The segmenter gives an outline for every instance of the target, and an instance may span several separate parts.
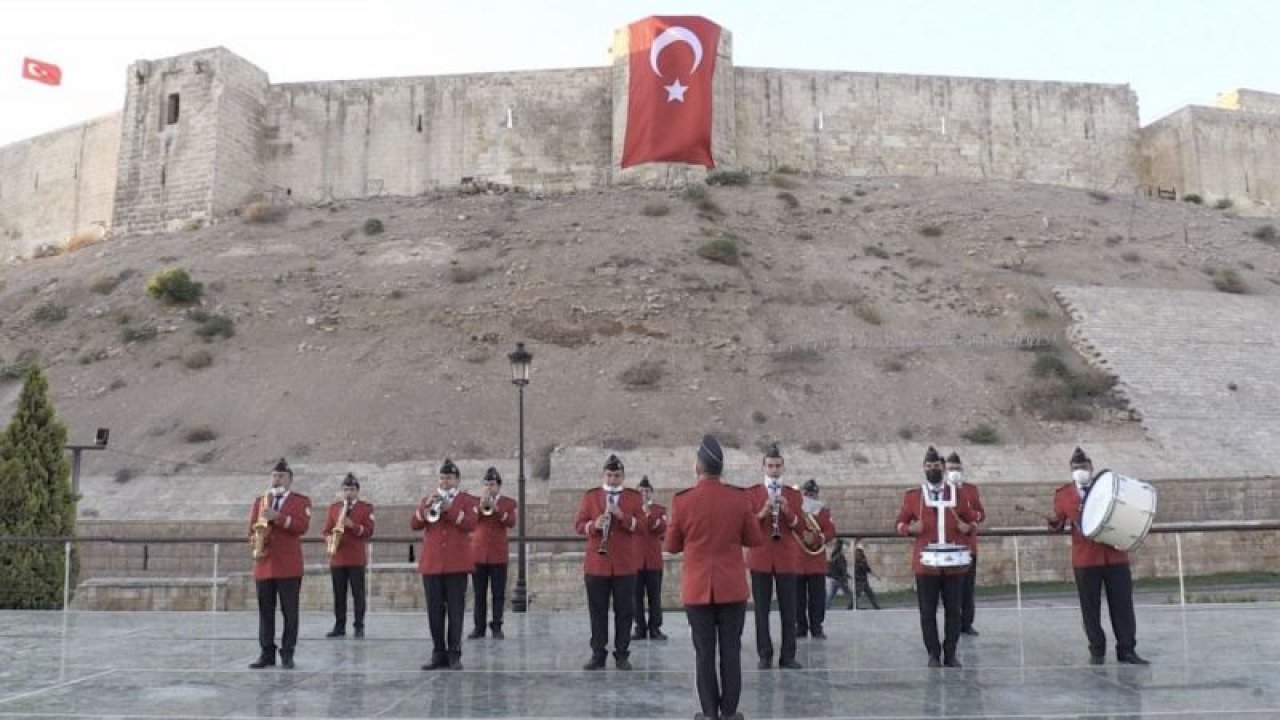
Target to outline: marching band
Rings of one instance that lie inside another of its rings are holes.
[[[626,488],[622,459],[610,454],[603,466],[602,484],[583,493],[573,528],[587,540],[582,570],[590,617],[590,658],[583,669],[604,670],[609,648],[609,610],[613,610],[613,657],[618,670],[631,670],[630,640],[662,639],[662,552],[686,554],[681,589],[696,655],[698,693],[705,717],[742,717],[736,710],[741,681],[738,655],[748,593],[753,600],[759,669],[773,667],[774,647],[769,618],[776,594],[780,618],[779,668],[796,669],[797,636],[824,639],[828,546],[842,570],[834,577],[848,593],[843,540],[838,539],[830,508],[820,500],[816,478],[797,488],[782,483],[784,461],[778,444],[769,445],[762,461],[764,481],[746,489],[722,483],[723,454],[714,436],[705,436],[697,454],[696,485],[677,493],[670,518],[645,475],[637,489]],[[479,498],[462,491],[458,466],[447,458],[440,467],[436,487],[419,500],[409,525],[423,534],[417,568],[424,586],[432,651],[424,670],[460,669],[467,578],[472,580],[475,607],[470,638],[503,637],[508,531],[516,525],[516,501],[501,494],[501,475],[489,467]],[[1155,512],[1155,488],[1107,470],[1095,474],[1091,459],[1078,447],[1069,460],[1071,480],[1053,493],[1052,511],[1042,516],[1051,532],[1071,533],[1071,555],[1091,664],[1105,663],[1107,639],[1100,620],[1102,592],[1106,592],[1118,663],[1148,665],[1136,651],[1136,627],[1128,553],[1144,540]],[[960,634],[975,635],[973,601],[978,532],[986,516],[977,486],[967,480],[957,452],[945,458],[929,446],[923,462],[923,481],[905,491],[895,520],[897,534],[915,539],[910,553],[922,633],[930,667],[960,667],[957,649]],[[294,668],[303,562],[301,538],[309,528],[311,501],[292,489],[293,469],[282,458],[270,472],[270,487],[250,505],[248,534],[259,607],[259,657],[250,668],[275,667]],[[349,472],[341,483],[341,498],[329,506],[322,532],[333,585],[335,623],[327,637],[345,637],[347,594],[352,596],[354,637],[364,637],[368,543],[375,531],[374,505],[360,498],[360,481]],[[869,568],[860,542],[855,559],[864,585]],[[276,642],[275,612],[278,605],[285,621],[282,637]],[[938,635],[937,605],[943,606],[944,628]]]

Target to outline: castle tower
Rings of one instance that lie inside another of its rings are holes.
[[[263,108],[269,80],[265,72],[223,48],[213,48],[159,60],[134,62],[128,69],[128,88],[122,120],[113,228],[120,233],[147,233],[179,229],[191,220],[209,220],[239,208],[262,190],[263,165],[260,151]]]

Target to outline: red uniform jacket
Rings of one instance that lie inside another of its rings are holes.
[[[978,523],[985,522],[985,510],[982,504],[978,487],[970,483],[966,482],[959,487],[958,506],[967,508],[972,518]],[[967,545],[976,556],[978,545],[978,528],[974,527],[969,533],[958,533],[954,541]]]
[[[682,581],[682,601],[685,606],[745,602],[749,596],[742,546],[752,548],[770,542],[762,535],[759,524],[752,513],[747,491],[702,477],[694,487],[677,493],[673,500],[672,516],[664,544],[666,552],[685,553]]]
[[[638,527],[636,535],[641,547],[641,556],[637,570],[663,570],[662,544],[668,527],[666,508],[656,503],[651,503],[648,515],[642,515],[642,521]]]
[[[508,530],[517,524],[517,503],[511,498],[499,494],[496,500],[493,515],[478,514],[478,523],[471,539],[472,559],[477,564],[486,564],[503,565],[508,564],[509,557],[508,540]]]
[[[747,565],[752,572],[787,574],[801,574],[803,564],[803,554],[798,541],[790,530],[803,531],[802,504],[803,495],[793,488],[784,486],[782,490],[784,502],[779,521],[782,537],[778,539],[772,539],[772,518],[768,514],[762,519],[756,520],[765,542],[747,551]],[[754,520],[756,515],[768,502],[768,488],[762,483],[745,490]]]
[[[1076,485],[1073,481],[1060,487],[1055,491],[1054,500],[1055,521],[1048,524],[1051,531],[1064,532],[1069,524],[1072,535],[1072,564],[1075,568],[1128,564],[1129,560],[1126,552],[1088,538],[1081,533],[1080,524],[1083,503]]]
[[[375,526],[374,509],[372,504],[363,500],[356,500],[348,516],[355,527],[344,530],[337,550],[330,558],[330,567],[363,567],[368,565],[368,541],[373,535]],[[337,501],[329,507],[322,535],[327,540],[338,523],[338,519],[345,501]]]
[[[924,504],[924,496],[921,488],[917,487],[906,491],[897,519],[897,532],[906,536],[908,523],[919,520],[921,529],[916,536],[912,551],[912,560],[913,572],[918,575],[959,574],[967,572],[967,567],[942,569],[923,566],[920,559],[920,552],[927,544],[937,542],[937,510]],[[957,506],[944,511],[945,536],[946,542],[961,544],[959,531],[957,525],[957,516],[966,522],[974,521],[970,509],[957,502]],[[944,492],[950,492],[955,488],[946,484]]]
[[[254,580],[263,580],[289,578],[301,578],[305,572],[301,543],[301,538],[308,530],[311,512],[311,502],[306,496],[295,492],[288,492],[279,509],[280,515],[270,522],[266,543],[267,557],[254,562]],[[261,505],[261,495],[252,504],[249,520],[249,536],[252,541],[253,532],[252,528],[258,518]]]
[[[816,515],[820,530],[821,540],[824,550],[812,556],[802,548],[802,575],[817,575],[826,576],[828,567],[828,560],[825,550],[825,544],[836,537],[836,529],[831,518],[830,508],[823,506]],[[807,529],[807,522],[804,528]],[[803,533],[803,529],[798,532]]]
[[[588,538],[584,563],[584,575],[611,577],[634,575],[639,568],[642,550],[636,534],[643,519],[643,500],[639,491],[629,488],[623,489],[618,500],[618,506],[625,515],[625,519],[614,518],[611,523],[606,555],[598,552],[603,536],[601,529],[595,527],[596,518],[604,513],[606,504],[605,491],[598,487],[587,491],[582,498],[575,523],[575,532]]]
[[[478,500],[465,492],[459,492],[448,509],[443,512],[438,522],[429,524],[426,520],[427,503],[420,504],[411,518],[411,530],[423,532],[423,540],[418,561],[418,570],[421,575],[436,575],[472,572],[474,568],[470,544],[470,534],[476,528]]]

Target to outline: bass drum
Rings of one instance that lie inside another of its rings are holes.
[[[1157,509],[1157,492],[1153,485],[1104,469],[1095,476],[1083,509],[1081,519],[1081,531],[1084,536],[1127,552],[1137,549],[1145,539],[1151,527]]]

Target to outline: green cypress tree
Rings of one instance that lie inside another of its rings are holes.
[[[17,408],[8,427],[0,438],[0,535],[38,537],[70,536],[74,535],[76,501],[70,483],[70,466],[65,454],[66,430],[48,399],[48,384],[38,366],[32,366],[27,373]],[[65,556],[63,546],[56,544],[0,543],[0,608],[61,608]]]

